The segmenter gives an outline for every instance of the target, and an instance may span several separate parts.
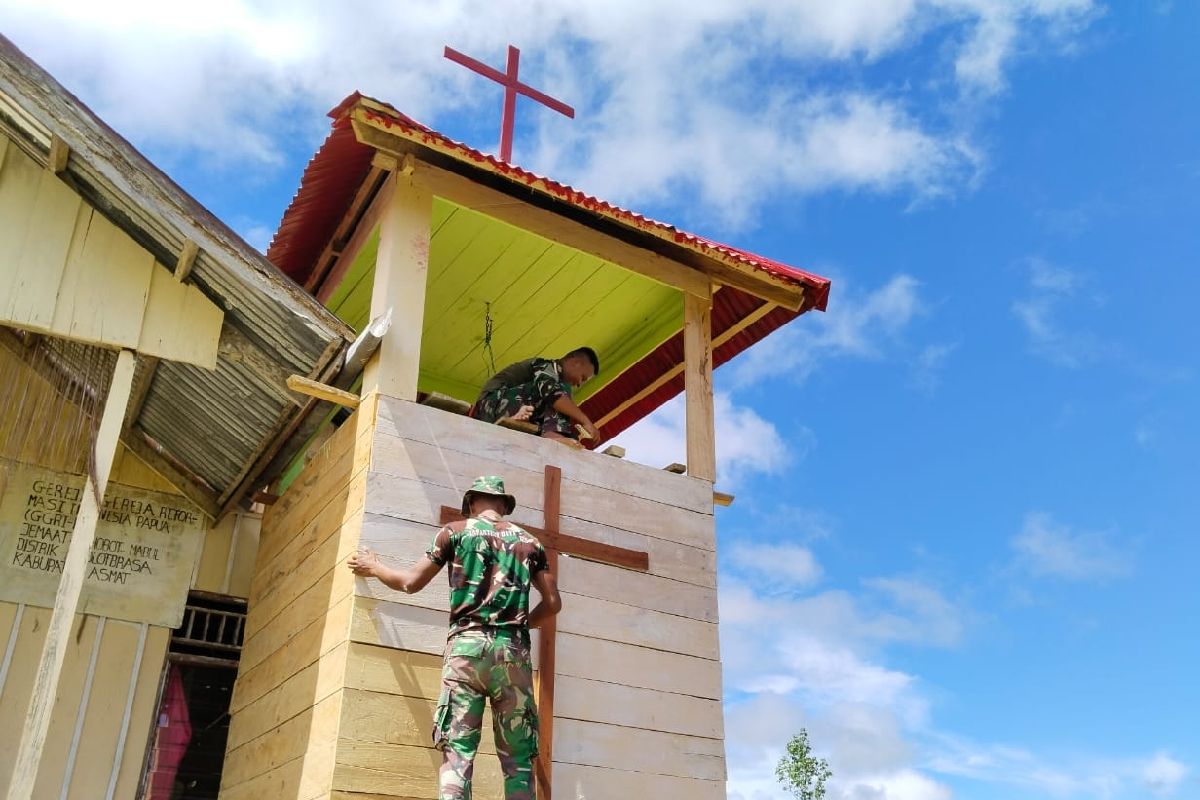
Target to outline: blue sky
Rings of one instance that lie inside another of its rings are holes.
[[[499,65],[507,42],[523,47],[524,77],[580,109],[574,122],[521,105],[515,160],[615,201],[835,279],[828,314],[809,314],[717,372],[721,482],[738,500],[718,515],[731,798],[779,798],[770,770],[785,740],[802,725],[836,772],[830,800],[1200,797],[1200,697],[1194,676],[1200,657],[1197,467],[1196,256],[1200,249],[1199,6],[1192,3],[1067,0],[871,0],[718,3],[498,4],[468,12],[466,3],[363,4],[354,16],[308,1],[274,6],[222,0],[180,16],[159,4],[129,2],[125,13],[4,0],[0,28],[252,243],[264,247],[328,123],[322,113],[358,88],[482,149],[495,146],[499,92],[440,58],[443,43]],[[634,456],[653,464],[681,460],[681,411],[676,403],[621,438]]]

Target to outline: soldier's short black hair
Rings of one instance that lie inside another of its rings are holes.
[[[590,347],[584,346],[573,350],[567,353],[563,358],[564,360],[575,357],[586,357],[593,367],[595,376],[600,374],[600,365],[598,357],[594,349]]]

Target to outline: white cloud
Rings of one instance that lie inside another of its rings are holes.
[[[963,636],[965,612],[961,606],[950,601],[939,591],[931,586],[910,578],[891,577],[870,579],[863,583],[879,592],[903,615],[889,617],[888,622],[892,629],[891,638],[926,642],[946,646],[957,644]]]
[[[1083,293],[1084,280],[1079,273],[1035,257],[1029,260],[1029,289],[1025,296],[1013,302],[1010,309],[1025,329],[1032,351],[1052,363],[1065,367],[1078,368],[1095,362],[1111,349],[1090,331],[1072,328],[1064,319],[1071,317],[1074,306],[1093,307],[1102,303],[1101,299]]]
[[[999,744],[981,744],[960,737],[934,734],[926,761],[929,769],[941,774],[964,777],[985,783],[1017,787],[1026,792],[1035,791],[1043,795],[1090,800],[1094,798],[1143,797],[1145,789],[1160,797],[1172,797],[1191,770],[1188,766],[1161,751],[1149,757],[1086,756],[1075,753],[1048,758],[1034,753],[1025,748]]]
[[[718,478],[722,486],[736,486],[743,478],[752,474],[774,474],[795,461],[802,459],[813,446],[813,435],[807,428],[799,428],[791,440],[785,440],[773,424],[748,407],[737,405],[729,393],[717,391],[714,396],[715,431],[716,435]],[[664,466],[671,463],[686,463],[686,419],[684,398],[680,396],[670,401],[614,439],[613,443],[626,448],[626,457],[636,462],[656,466]]]
[[[928,704],[916,676],[884,665],[876,653],[878,644],[899,640],[925,641],[928,626],[923,620],[932,606],[941,615],[942,605],[931,600],[937,591],[909,579],[884,578],[868,581],[862,598],[838,590],[805,597],[777,595],[733,576],[721,577],[722,649],[727,692],[736,698],[727,704],[726,737],[730,769],[729,797],[750,799],[786,797],[772,775],[785,742],[802,727],[807,729],[817,755],[828,759],[835,775],[827,791],[830,798],[893,798],[939,800],[949,796],[947,788],[915,766],[910,736],[928,723]],[[763,565],[782,563],[773,553],[762,557]],[[746,570],[749,578],[761,571],[754,563]]]
[[[936,689],[926,685],[919,675],[887,664],[886,649],[891,643],[942,646],[960,642],[972,614],[929,584],[904,576],[866,579],[857,593],[831,589],[809,594],[780,590],[757,579],[757,565],[746,571],[735,558],[731,575],[722,573],[720,587],[721,644],[726,688],[726,735],[730,800],[784,800],[787,796],[772,774],[788,738],[805,727],[817,756],[828,760],[835,776],[828,786],[828,800],[947,800],[957,796],[953,789],[973,782],[989,787],[988,796],[1058,797],[1076,800],[1177,795],[1193,769],[1164,750],[1147,756],[1080,753],[1075,747],[1039,752],[1004,742],[980,742],[940,730],[934,723]]]
[[[958,348],[958,342],[950,343],[929,344],[922,348],[917,356],[913,367],[912,382],[915,387],[926,394],[934,394],[941,382],[941,374],[944,369],[949,358]]]
[[[1161,796],[1170,796],[1175,792],[1189,771],[1185,764],[1160,751],[1144,763],[1142,770],[1142,779],[1145,785],[1155,794]]]
[[[1019,38],[1031,19],[1036,18],[1045,23],[1043,31],[1051,38],[1069,42],[1071,36],[1087,25],[1101,11],[1092,0],[947,0],[941,4],[944,8],[974,17],[976,23],[956,56],[955,73],[962,90],[985,95],[995,94],[1005,88],[1005,66],[1020,51]]]
[[[837,301],[826,314],[806,316],[786,326],[737,358],[732,366],[732,374],[736,385],[746,385],[773,376],[788,376],[798,381],[806,379],[823,360],[841,357],[875,359],[882,357],[887,347],[921,311],[918,282],[912,276],[902,274],[891,277],[885,284],[863,296],[857,295],[841,281]]]
[[[526,80],[578,107],[575,122],[522,101],[517,160],[614,200],[635,204],[687,191],[695,213],[733,226],[753,219],[754,210],[775,193],[837,190],[903,193],[920,200],[971,185],[984,159],[954,119],[918,117],[901,91],[866,86],[856,66],[905,52],[935,36],[946,57],[935,61],[927,82],[985,95],[1001,88],[1006,65],[1043,32],[1078,29],[1094,14],[1091,0],[750,0],[737,4],[721,0],[615,1],[602,4],[451,1],[433,4],[356,3],[353,12],[314,0],[268,4],[227,0],[186,7],[125,0],[97,5],[76,0],[13,0],[0,9],[0,27],[127,136],[162,153],[191,158],[196,152],[217,163],[279,167],[290,141],[315,141],[328,123],[321,114],[356,88],[389,101],[418,118],[438,125],[451,114],[499,107],[499,88],[442,58],[444,43],[496,64],[510,41],[522,47]],[[849,68],[823,86],[807,85],[811,65]],[[472,130],[471,136],[494,136],[488,126]]]
[[[1132,554],[1116,545],[1108,535],[1095,532],[1075,532],[1068,526],[1057,523],[1049,514],[1036,512],[1026,516],[1021,532],[1012,539],[1011,544],[1020,562],[1034,575],[1056,577],[1077,581],[1099,580],[1123,576],[1132,571]]]
[[[745,571],[770,576],[777,581],[785,581],[792,587],[805,587],[814,584],[820,580],[822,573],[821,567],[812,553],[808,548],[793,544],[782,544],[772,545],[757,543],[741,543],[733,547],[731,558],[735,565]],[[784,519],[780,528],[787,528],[787,523]]]

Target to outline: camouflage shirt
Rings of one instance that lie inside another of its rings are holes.
[[[450,606],[450,636],[469,630],[504,628],[527,630],[530,586],[534,575],[547,568],[546,554],[540,542],[519,526],[504,520],[492,512],[485,512],[480,516],[449,524],[440,530],[426,553],[438,566],[449,564]]]
[[[564,394],[571,397],[572,387],[563,379],[561,368],[555,359],[532,358],[508,365],[489,379],[481,389],[480,396],[506,388],[527,384],[543,384],[554,389],[554,396]]]

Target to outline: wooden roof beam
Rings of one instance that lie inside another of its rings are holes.
[[[661,283],[698,297],[708,297],[710,280],[704,273],[646,249],[638,247],[573,220],[478,183],[459,174],[417,160],[414,167],[414,176],[436,196],[515,226],[577,250],[613,263]],[[355,120],[355,129],[360,141],[402,158],[409,147],[406,140],[369,123]]]
[[[392,128],[377,119],[379,114],[392,115],[395,111],[373,104],[364,97],[350,118],[359,141],[400,159],[415,155],[417,170],[438,196],[532,231],[553,240],[608,260],[699,297],[706,296],[705,282],[697,277],[735,288],[793,311],[800,310],[804,300],[804,286],[786,280],[726,255],[700,242],[694,244],[675,240],[673,232],[648,224],[635,225],[616,214],[597,208],[594,213],[597,217],[627,230],[631,239],[653,238],[680,257],[669,257],[620,237],[527,202],[512,194],[487,187],[457,172],[439,168],[421,160],[422,152],[461,161],[460,155],[425,141],[417,141],[398,128]],[[562,231],[573,226],[586,242],[599,237],[627,256],[597,251],[585,245],[562,237]],[[561,199],[535,182],[514,184],[520,191],[535,192],[554,203],[563,203]],[[479,164],[476,168],[490,174],[504,176],[488,164]],[[675,269],[656,267],[659,261]],[[686,277],[675,270],[693,274]]]
[[[684,365],[678,364],[644,387],[595,422],[597,428],[602,428],[625,411],[683,373]],[[711,347],[714,352],[739,333],[759,321],[778,307],[767,301],[740,321],[713,338]]]

